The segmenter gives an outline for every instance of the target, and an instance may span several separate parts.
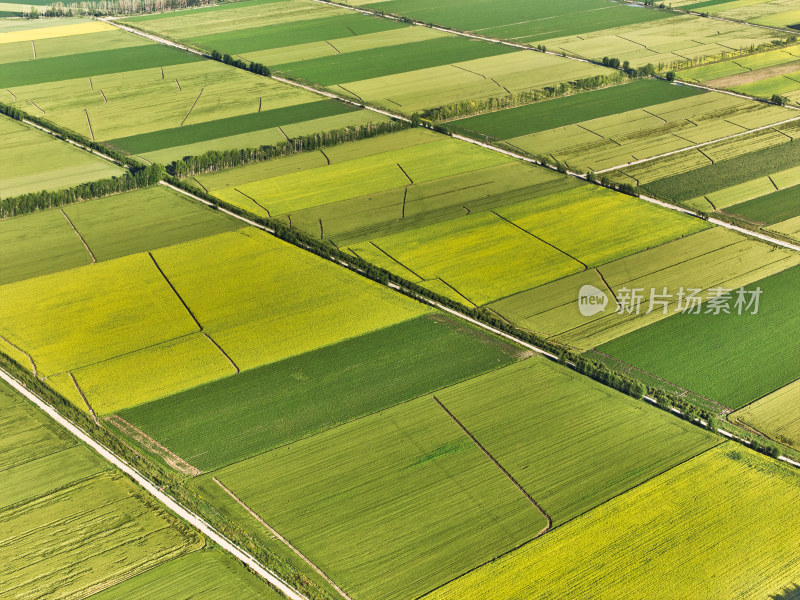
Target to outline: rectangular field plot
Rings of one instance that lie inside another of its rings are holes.
[[[241,230],[163,249],[153,253],[162,270],[203,327],[242,370],[289,357],[415,317],[430,311],[423,305],[394,293],[386,288],[256,230]],[[214,293],[209,293],[208,281],[215,281]]]
[[[773,225],[800,216],[800,187],[794,186],[754,198],[748,201],[725,208],[725,212],[758,223],[766,225]]]
[[[578,170],[604,170],[625,165],[737,134],[772,123],[779,123],[796,116],[792,111],[718,93],[708,92],[625,111],[607,111],[609,115],[510,138],[508,143],[535,154],[552,154]],[[602,90],[585,95],[609,91]]]
[[[558,526],[718,443],[713,435],[588,379],[544,359],[533,358],[437,392],[436,396],[487,450],[541,506]]]
[[[800,354],[800,346],[794,333],[797,316],[793,299],[800,281],[800,270],[796,267],[746,286],[748,290],[761,289],[759,314],[739,314],[732,308],[730,314],[714,314],[706,309],[700,314],[678,314],[598,347],[605,353],[734,409],[739,408],[797,379],[796,365]],[[777,352],[782,360],[773,359]],[[734,302],[737,297],[735,290],[732,295]],[[729,373],[737,373],[734,379]]]
[[[180,394],[123,411],[120,416],[201,470],[212,470],[370,413],[378,411],[488,370],[502,366],[520,357],[519,351],[496,338],[446,317],[428,315],[211,383]],[[177,420],[171,415],[184,415]]]
[[[91,596],[92,600],[117,600],[122,597],[128,600],[183,600],[188,597],[197,600],[280,600],[285,597],[271,588],[234,559],[220,550],[204,550],[190,553],[148,570],[134,577]]]
[[[87,182],[106,178],[122,174],[122,169],[100,158],[54,138],[30,126],[0,115],[0,164],[4,165],[0,178],[0,199],[44,190],[54,191]]]
[[[537,535],[546,525],[544,517],[431,398],[422,398],[222,469],[216,475],[221,482],[355,598],[381,598],[389,600],[416,597]]]
[[[127,353],[197,331],[198,327],[157,269],[149,256],[140,254],[15,283],[0,287],[0,303],[4,308],[0,322],[0,334],[34,356],[40,374],[45,376],[67,371],[111,357]]]
[[[548,49],[556,48],[576,56],[598,60],[605,56],[613,56],[630,63],[634,67],[650,63],[662,71],[700,64],[709,60],[730,56],[732,50],[746,49],[768,43],[780,36],[775,32],[738,23],[710,20],[694,15],[680,15],[639,24],[634,27],[609,24],[608,28],[579,36],[575,35],[567,37],[551,36],[544,42]],[[661,16],[668,17],[670,13],[662,11]]]
[[[520,43],[529,43],[556,36],[577,35],[617,25],[630,25],[665,18],[668,14],[652,11],[638,10],[630,6],[611,3],[603,0],[572,0],[555,3],[534,3],[517,0],[506,2],[499,6],[487,0],[470,0],[457,5],[443,0],[435,2],[424,2],[420,0],[393,0],[376,3],[358,0],[351,4],[364,5],[368,8],[406,16],[426,22],[473,32],[492,37],[507,39]]]
[[[800,525],[794,505],[800,486],[797,473],[791,467],[777,463],[731,442],[713,449],[624,494],[526,546],[476,570],[427,596],[426,600],[509,600],[523,597],[610,600],[620,598],[671,597],[689,600],[727,600],[734,597],[779,598],[800,576],[800,541],[787,533]],[[735,505],[736,518],[720,508]],[[689,577],[676,577],[677,570],[693,574]],[[724,577],[719,575],[719,564],[727,565]]]
[[[706,294],[711,288],[722,287],[735,289],[797,265],[800,259],[791,252],[773,248],[722,228],[713,228],[599,266],[595,269],[508,297],[490,305],[493,310],[520,326],[546,336],[552,336],[561,342],[581,350],[587,350],[665,318],[678,308],[678,289],[699,288]],[[591,317],[582,316],[578,309],[578,292],[583,285],[592,285],[606,292],[609,302],[605,310]],[[646,296],[639,314],[622,314],[615,312],[618,306],[614,296],[622,287],[641,289]],[[667,314],[658,304],[648,315],[650,290],[662,291],[665,286],[673,295],[668,300]]]
[[[730,417],[733,421],[739,421],[758,430],[774,440],[778,441],[800,450],[800,380],[796,380],[787,385],[743,408]]]
[[[374,240],[368,243],[386,255],[378,265],[392,272],[403,272],[408,269],[421,281],[441,279],[474,304],[482,304],[580,271],[585,268],[580,262],[491,212],[483,212]],[[357,244],[351,248],[356,255],[361,255],[362,247]]]
[[[7,541],[0,549],[0,584],[6,593],[18,598],[40,598],[44,595],[57,594],[61,597],[84,597],[194,548],[203,547],[204,541],[200,536],[154,502],[128,480],[118,474],[108,473],[99,475],[43,497],[0,511],[0,536]]]
[[[645,108],[652,105],[704,93],[694,88],[668,85],[663,82],[655,80],[639,80],[626,85],[620,85],[489,113],[450,122],[450,126],[459,130],[476,132],[500,139],[508,139],[629,111]]]

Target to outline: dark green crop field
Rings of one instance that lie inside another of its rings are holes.
[[[500,139],[507,139],[620,113],[699,94],[704,91],[686,86],[671,85],[657,80],[639,80],[628,84],[578,94],[453,121],[449,126],[462,131],[473,131]]]
[[[740,216],[752,221],[771,225],[800,215],[800,186],[792,186],[764,196],[758,197],[748,201],[728,207],[724,212]]]
[[[196,388],[183,393],[126,410],[121,413],[126,419],[202,470],[211,470],[390,406],[511,362],[517,357],[518,351],[495,338],[445,317],[425,316]]]
[[[307,43],[354,36],[407,27],[407,25],[396,21],[366,17],[354,14],[329,17],[241,29],[236,31],[193,37],[191,41],[198,46],[209,49],[216,49],[223,53],[236,54],[279,48]]]
[[[678,314],[600,346],[599,350],[731,408],[737,409],[797,379],[797,366],[800,362],[800,338],[796,335],[800,324],[797,295],[800,285],[800,268],[796,267],[750,285],[746,289],[762,288],[758,314],[714,314],[704,313],[696,315]]]
[[[461,37],[444,37],[435,39],[392,46],[284,64],[274,66],[276,70],[300,77],[306,80],[325,85],[329,85],[362,80],[492,56],[519,51],[512,47],[473,40]]]
[[[201,61],[205,59],[187,52],[181,52],[165,46],[153,44],[126,48],[122,48],[41,59],[33,61],[25,61],[0,64],[0,80],[5,88],[53,82],[85,77],[89,77],[150,68],[155,68]]]
[[[220,119],[120,138],[110,140],[108,143],[132,154],[136,154],[191,144],[228,136],[245,133],[356,111],[355,107],[336,101],[322,100],[307,103]]]

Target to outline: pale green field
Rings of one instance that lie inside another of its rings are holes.
[[[585,185],[571,190],[498,209],[496,213],[590,267],[596,266],[628,255],[709,228],[703,222],[597,186]]]
[[[85,78],[17,87],[12,90],[18,99],[13,105],[23,110],[38,113],[28,102],[32,98],[45,113],[45,117],[88,137],[90,133],[84,109],[88,111],[95,139],[101,140],[112,139],[258,112],[260,98],[262,111],[317,101],[316,95],[213,61],[205,61],[166,66],[162,69],[152,68],[92,77],[92,87]]]
[[[508,54],[466,61],[450,65],[428,68],[364,80],[348,82],[333,87],[334,91],[361,98],[407,114],[422,110],[465,100],[502,96],[506,95],[506,89],[512,92],[539,89],[586,77],[611,74],[608,69],[592,64],[573,61],[565,62],[563,58],[531,51],[521,51]]]
[[[647,107],[510,139],[509,143],[535,154],[552,154],[578,170],[601,170],[660,155],[743,132],[772,123],[778,123],[796,116],[792,111],[714,92],[711,92]],[[624,172],[634,177],[629,171],[623,168]]]
[[[122,169],[102,159],[56,139],[27,125],[0,115],[0,162],[4,167],[0,174],[0,199],[43,190],[54,191],[91,181],[121,175]]]
[[[454,139],[434,140],[430,142],[406,148],[326,166],[230,187],[214,192],[221,199],[237,205],[242,195],[255,201],[273,216],[280,215],[342,200],[428,181],[510,162],[511,159],[502,155],[478,149]]]
[[[673,314],[677,306],[677,294],[680,288],[698,288],[705,291],[718,286],[735,289],[800,263],[800,258],[789,251],[775,249],[722,228],[710,229],[601,265],[596,269],[514,295],[491,304],[491,308],[510,320],[525,328],[558,340],[577,349],[587,350]],[[579,288],[587,283],[607,292],[609,303],[604,311],[588,319],[579,313],[577,302]],[[615,313],[617,305],[606,284],[615,292],[621,288],[641,288],[645,297],[639,315]],[[661,292],[665,286],[674,297],[670,298],[666,316],[659,304],[652,313],[647,314],[651,288]]]
[[[547,39],[542,42],[549,48],[559,48],[576,55],[596,59],[612,55],[623,61],[628,60],[634,67],[651,63],[665,71],[685,63],[687,59],[707,60],[738,49],[769,42],[777,37],[776,32],[752,27],[742,24],[719,21],[712,21],[696,16],[683,15],[649,22],[597,31],[576,36]]]
[[[524,496],[430,397],[412,401],[216,471],[216,477],[333,579],[355,600],[378,598],[389,600],[414,598],[538,534],[545,526],[545,519]]]
[[[409,269],[423,280],[441,279],[475,304],[483,304],[585,269],[579,262],[492,213],[483,212],[370,241],[393,258],[387,257],[377,265],[401,274],[403,269]],[[359,254],[365,244],[352,246],[352,250]]]
[[[95,33],[86,33],[61,37],[41,39],[35,41],[36,59],[50,58],[85,52],[93,52],[144,45],[149,43],[144,38],[127,34],[115,28],[114,29]],[[0,43],[0,64],[13,62],[34,60],[32,45],[30,41],[16,41],[18,42]],[[9,95],[4,101],[11,99]]]
[[[6,541],[0,549],[0,584],[5,593],[19,599],[84,597],[186,552],[204,546],[203,538],[143,494],[132,482],[118,474],[109,472],[94,477],[43,497],[5,509],[0,514],[0,536]]]
[[[198,331],[197,326],[146,254],[140,254],[15,283],[0,287],[0,303],[4,308],[0,317],[0,334],[33,355],[40,373],[46,375],[68,371]]]
[[[774,392],[739,410],[730,417],[734,421],[738,420],[757,429],[771,438],[791,446],[796,449],[800,450],[800,412],[798,408],[800,404],[800,379]]]
[[[241,370],[285,358],[424,314],[427,310],[423,305],[403,297],[379,285],[256,230],[243,230],[237,233],[227,233],[160,250],[153,253],[167,276],[207,331],[232,358]],[[213,278],[215,284],[213,293],[209,293],[208,282]]]
[[[800,514],[795,509],[800,480],[793,468],[764,457],[729,441],[616,498],[568,524],[426,596],[426,600],[509,600],[518,598],[615,600],[621,598],[679,598],[687,600],[729,600],[733,598],[780,598],[780,592],[796,582],[800,574],[800,540],[790,533],[800,527]],[[724,575],[720,573],[720,565],[725,565]]]

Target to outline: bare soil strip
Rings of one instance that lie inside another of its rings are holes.
[[[35,103],[34,101],[30,100],[29,101],[30,103],[44,115],[45,114],[46,114],[44,110]]]
[[[33,58],[36,59],[37,57],[35,45],[35,41],[31,41],[33,54]]]
[[[716,87],[733,87],[750,83],[764,79],[800,71],[800,61],[793,61],[788,63],[755,70],[706,81],[705,85]]]
[[[447,408],[435,395],[431,397],[476,445],[503,473],[531,503],[546,519],[547,525],[534,537],[539,537],[548,531],[552,526],[552,521],[550,517],[527,492],[500,463],[496,460],[455,416]]]
[[[316,572],[322,577],[346,600],[352,599],[340,588],[320,569],[287,540],[268,524],[257,514],[220,481],[216,477],[212,477],[213,481],[234,500],[271,533],[274,537],[282,542]]]
[[[83,237],[66,214],[62,208],[60,211],[68,223],[80,240],[89,254],[92,260],[93,264],[97,262],[96,258],[92,251]]]
[[[201,471],[187,462],[183,459],[137,428],[118,415],[112,415],[104,418],[106,421],[112,424],[125,434],[132,438],[144,447],[150,452],[160,457],[172,468],[182,473],[193,477],[199,475]]]

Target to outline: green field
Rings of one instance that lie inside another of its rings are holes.
[[[358,110],[343,103],[324,101],[317,101],[298,105],[257,112],[178,127],[111,140],[108,143],[132,154],[141,154],[178,146],[186,146],[219,138],[266,130],[282,126],[353,112]]]
[[[381,410],[488,370],[502,366],[519,357],[518,350],[470,326],[460,324],[451,318],[431,315],[421,317],[193,389],[183,393],[123,411],[121,416],[196,467],[205,471],[215,469],[364,415]]]
[[[56,376],[51,383],[83,408],[85,404],[76,396],[71,371],[92,403],[97,399],[99,412],[110,412],[180,391],[236,370],[230,360],[243,370],[292,356],[428,313],[426,307],[254,229],[216,235],[156,250],[151,254],[137,254],[0,287],[0,299],[7,308],[0,319],[0,335],[31,354],[41,376]],[[209,294],[209,280],[215,280],[214,292]],[[137,375],[129,380],[119,377],[124,373]]]
[[[681,202],[725,188],[761,177],[770,173],[796,166],[800,153],[800,142],[788,141],[776,145],[744,154],[684,173],[654,180],[644,185],[644,189],[660,198]]]
[[[800,263],[800,257],[791,251],[777,249],[722,228],[713,228],[631,255],[546,285],[516,294],[491,304],[490,308],[520,326],[559,341],[579,350],[587,350],[667,317],[659,305],[648,314],[650,289],[662,291],[665,286],[674,295],[669,299],[667,314],[672,314],[678,306],[677,294],[680,288],[699,288],[705,293],[714,287],[738,288],[787,269]],[[589,318],[579,314],[577,302],[579,289],[586,284],[617,293],[621,288],[640,289],[645,297],[639,314],[622,314],[615,312],[618,305],[610,294],[606,310]]]
[[[740,421],[750,427],[754,427],[772,439],[788,445],[800,451],[800,414],[798,414],[798,400],[800,396],[800,380],[796,380],[736,412],[730,419],[734,421]]]
[[[510,39],[516,42],[533,42],[552,37],[581,34],[616,25],[629,25],[664,18],[667,14],[651,11],[637,10],[628,6],[611,4],[602,0],[569,0],[556,3],[532,3],[519,0],[506,1],[500,6],[486,0],[469,0],[456,6],[443,0],[435,2],[424,2],[420,0],[390,0],[374,4],[362,1],[352,2],[373,9],[408,16],[421,21],[479,33],[486,36]]]
[[[327,86],[354,81],[370,79],[482,58],[516,52],[515,48],[497,44],[491,44],[456,36],[451,36],[375,49],[307,60],[274,66],[276,70]]]
[[[164,186],[157,186],[66,206],[64,211],[85,240],[98,261],[114,259],[131,254],[155,249],[241,228],[241,222],[189,200],[184,196]]]
[[[600,351],[734,409],[739,408],[787,384],[797,378],[795,362],[800,356],[800,346],[793,332],[797,321],[794,298],[800,279],[800,269],[794,268],[747,286],[748,291],[758,287],[762,290],[758,314],[737,314],[733,306],[736,296],[734,291],[730,314],[679,314],[598,347]],[[776,353],[781,354],[781,361],[773,358]]]
[[[122,169],[82,150],[57,140],[33,127],[0,115],[0,163],[6,167],[0,175],[0,206],[2,206],[2,199],[28,193],[46,190],[53,191],[70,187],[82,183],[122,174]],[[48,157],[46,161],[40,159],[44,156]]]
[[[432,399],[424,397],[220,470],[215,476],[263,519],[283,535],[356,600],[366,598],[398,599],[416,597],[536,535],[545,527],[545,519]]]
[[[86,265],[92,262],[92,257],[70,224],[70,220],[86,242],[96,260],[102,261],[239,228],[240,223],[220,213],[189,201],[182,196],[162,186],[148,188],[65,206],[61,209],[55,209],[0,221],[0,242],[4,249],[4,260],[0,267],[0,285]]]
[[[725,212],[759,223],[771,225],[800,216],[800,187],[794,186],[758,197],[743,203],[733,205],[725,208]]]
[[[231,557],[219,550],[205,550],[191,553],[158,566],[91,596],[92,600],[117,600],[122,597],[128,600],[183,600],[188,597],[197,600],[279,600],[285,597],[262,582]]]
[[[0,334],[33,355],[40,374],[52,375],[133,351],[197,331],[198,327],[145,253],[10,284],[0,287],[0,303],[4,308],[0,320]]]
[[[728,600],[732,598],[790,598],[780,593],[800,578],[800,544],[795,536],[786,534],[800,525],[795,505],[800,483],[796,472],[734,443],[726,443],[673,469],[514,552],[507,555],[426,596],[426,600],[509,600],[519,598],[609,600],[621,598],[679,598],[687,600]],[[720,565],[726,565],[724,574],[720,574]]]
[[[541,506],[558,526],[719,443],[714,436],[680,420],[671,418],[660,411],[544,359],[533,358],[441,391],[434,394]]]
[[[458,130],[476,132],[500,139],[508,139],[616,114],[643,108],[659,103],[696,95],[704,92],[694,88],[668,85],[660,81],[645,79],[622,85],[536,103],[458,120],[450,122],[452,127]]]

